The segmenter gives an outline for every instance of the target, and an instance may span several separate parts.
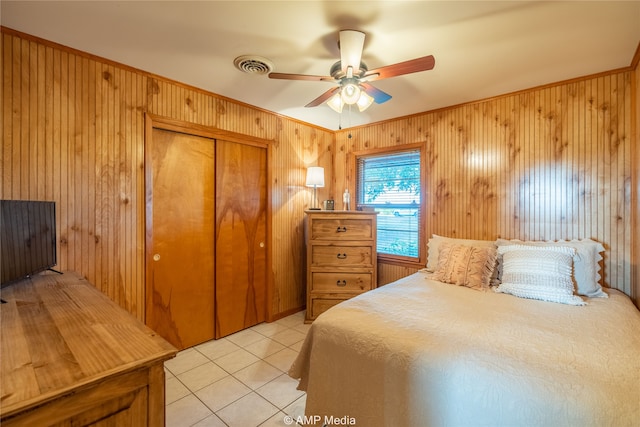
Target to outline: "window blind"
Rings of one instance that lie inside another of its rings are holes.
[[[420,150],[412,150],[372,155],[358,156],[357,163],[356,204],[358,208],[370,208],[378,212],[377,248],[379,253],[419,258],[420,190]]]

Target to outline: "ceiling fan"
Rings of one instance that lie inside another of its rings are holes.
[[[276,73],[272,72],[268,76],[273,79],[324,81],[336,83],[339,85],[327,91],[309,103],[304,107],[315,107],[325,102],[339,114],[345,105],[357,105],[360,111],[365,111],[373,102],[380,104],[391,99],[391,95],[373,86],[369,82],[402,75],[434,69],[435,58],[431,55],[369,70],[367,66],[361,60],[365,36],[363,32],[352,30],[341,30],[339,36],[340,60],[333,65],[330,70],[330,76],[322,76],[298,74]]]

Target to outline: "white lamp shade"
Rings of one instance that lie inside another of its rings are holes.
[[[342,87],[341,92],[341,97],[345,104],[351,105],[356,103],[360,97],[361,90],[356,84],[352,83],[348,83]]]
[[[369,95],[364,91],[362,91],[357,103],[360,112],[361,112],[365,110],[373,103],[374,99],[374,98]]]
[[[307,169],[306,186],[311,187],[324,187],[324,167],[310,167]]]
[[[340,91],[339,91],[333,95],[327,102],[327,105],[332,108],[332,109],[338,113],[341,113],[344,105],[344,101],[342,99]]]
[[[327,105],[338,113],[342,112],[344,105],[349,105],[356,104],[360,112],[364,111],[373,103],[374,99],[363,90],[355,84],[350,83],[342,87],[326,101]]]

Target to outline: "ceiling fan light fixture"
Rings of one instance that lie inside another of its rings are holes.
[[[340,91],[338,91],[327,101],[327,105],[336,112],[340,114],[341,113],[344,106],[344,102],[342,99]]]
[[[357,102],[357,105],[360,112],[362,112],[366,110],[373,103],[374,99],[374,98],[369,95],[364,91],[361,91],[361,94]]]
[[[371,106],[375,99],[371,96],[356,83],[352,82],[345,84],[326,101],[327,105],[336,112],[340,114],[342,111],[345,105],[351,105],[356,104],[360,112],[365,111],[370,106]]]
[[[360,97],[361,93],[361,89],[357,84],[352,82],[347,82],[349,83],[344,84],[340,92],[343,102],[350,105],[357,103]]]
[[[365,33],[355,30],[341,30],[339,42],[340,60],[334,63],[330,69],[330,76],[323,76],[300,74],[269,73],[269,78],[276,79],[301,80],[331,82],[338,85],[322,93],[304,107],[314,107],[327,103],[332,109],[341,114],[345,104],[350,106],[356,104],[360,112],[365,111],[372,103],[381,104],[391,99],[390,95],[370,84],[369,82],[433,69],[435,65],[435,58],[430,55],[376,68],[371,70],[362,61]]]

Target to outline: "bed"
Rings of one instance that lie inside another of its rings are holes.
[[[571,271],[573,302],[554,302],[538,298],[517,296],[517,292],[496,292],[494,271],[485,271],[482,289],[440,280],[437,267],[419,272],[337,305],[317,318],[288,374],[300,380],[298,388],[307,392],[305,420],[326,424],[367,426],[640,426],[640,313],[627,296],[616,290],[599,290],[592,297],[576,294],[574,267],[585,259],[573,250]],[[503,284],[518,282],[517,278],[508,280],[507,255],[497,247],[495,265],[503,264],[500,280]]]

